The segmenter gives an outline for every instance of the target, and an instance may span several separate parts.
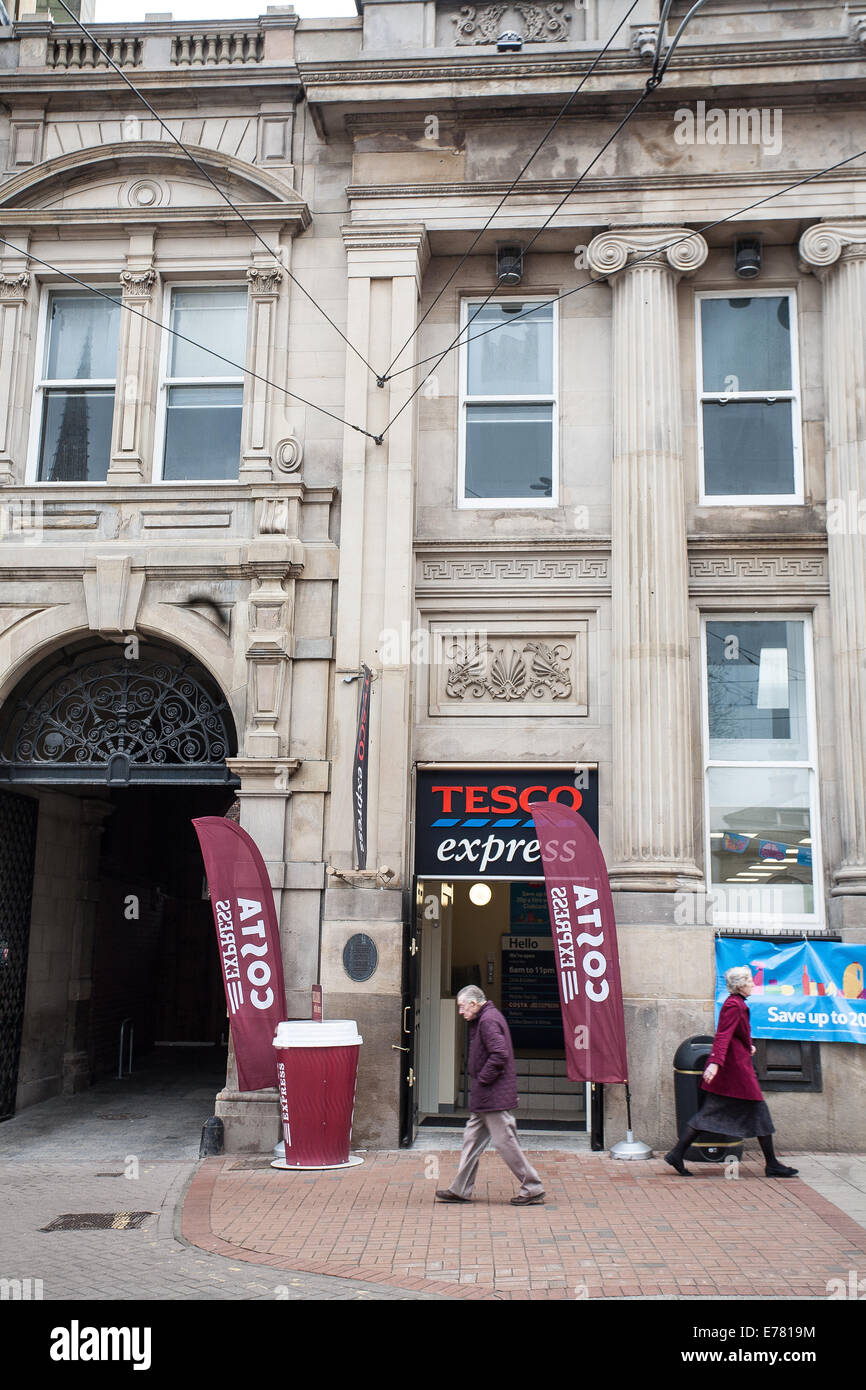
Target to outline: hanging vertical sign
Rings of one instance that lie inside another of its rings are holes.
[[[601,1083],[627,1083],[627,1061],[622,992],[614,913],[606,866],[598,841],[584,819],[577,812],[558,802],[534,801],[532,811],[544,870],[566,1046],[568,1080]]]
[[[353,775],[352,793],[356,868],[365,870],[367,859],[367,802],[370,700],[372,677],[372,672],[366,665],[362,665],[362,679]]]
[[[280,944],[272,889],[267,870],[255,842],[240,826],[221,817],[204,817],[192,821],[201,846],[209,887],[241,1092],[277,1085],[276,1056],[272,1043],[278,1023],[284,1019],[286,1003]]]

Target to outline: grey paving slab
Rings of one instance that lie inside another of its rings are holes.
[[[204,1252],[179,1239],[178,1223],[182,1194],[199,1163],[182,1159],[141,1161],[136,1178],[102,1178],[96,1175],[107,1168],[105,1159],[29,1160],[20,1156],[0,1159],[0,1279],[41,1281],[41,1294],[45,1301],[208,1300],[342,1301],[364,1299],[398,1301],[437,1300],[437,1296],[421,1295],[365,1282],[317,1276],[241,1262]],[[154,1213],[140,1229],[48,1233],[40,1230],[58,1215],[73,1212],[120,1212],[148,1210]]]

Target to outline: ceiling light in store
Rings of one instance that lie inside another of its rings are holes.
[[[475,905],[481,907],[488,905],[492,897],[492,891],[488,885],[484,883],[474,883],[469,891],[469,897],[471,902]]]

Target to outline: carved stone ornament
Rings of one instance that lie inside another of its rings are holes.
[[[526,43],[561,42],[568,40],[568,26],[573,18],[563,3],[532,4],[521,1],[513,4],[489,4],[480,8],[472,5],[462,5],[459,14],[451,17],[456,27],[454,45],[470,45],[495,44],[501,32],[503,17],[509,9],[516,11],[523,21],[523,30],[517,27],[516,31]]]
[[[156,280],[156,272],[152,266],[141,270],[125,270],[121,272],[120,279],[123,287],[122,292],[124,298],[149,298]]]
[[[477,642],[473,645],[455,641],[446,655],[450,664],[446,684],[446,696],[460,701],[467,695],[499,701],[525,701],[528,695],[538,699],[568,699],[573,691],[570,671],[563,663],[571,660],[572,653],[562,642],[549,645],[539,641],[529,642],[522,647],[505,641],[495,647],[488,643]]]
[[[816,273],[829,267],[842,258],[866,257],[866,220],[852,219],[818,223],[806,231],[800,239],[799,254],[803,265]]]
[[[685,227],[654,227],[622,230],[613,229],[594,238],[589,245],[587,258],[591,269],[597,274],[606,276],[640,263],[661,264],[683,274],[695,271],[704,263],[708,254],[708,242],[698,233],[692,233]]]
[[[250,294],[264,296],[278,294],[283,276],[283,270],[277,265],[270,266],[252,266],[246,271]]]
[[[22,298],[29,286],[31,278],[29,271],[23,271],[16,275],[0,275],[0,298],[7,299],[13,299]]]
[[[300,469],[303,459],[303,448],[300,440],[294,436],[288,436],[276,445],[274,459],[276,466],[282,471],[288,473],[295,472]]]

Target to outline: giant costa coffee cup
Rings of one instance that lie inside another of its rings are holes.
[[[360,1047],[363,1041],[353,1020],[291,1021],[278,1024],[274,1042],[285,1146],[285,1162],[288,1167],[311,1168],[339,1166],[348,1163]]]

